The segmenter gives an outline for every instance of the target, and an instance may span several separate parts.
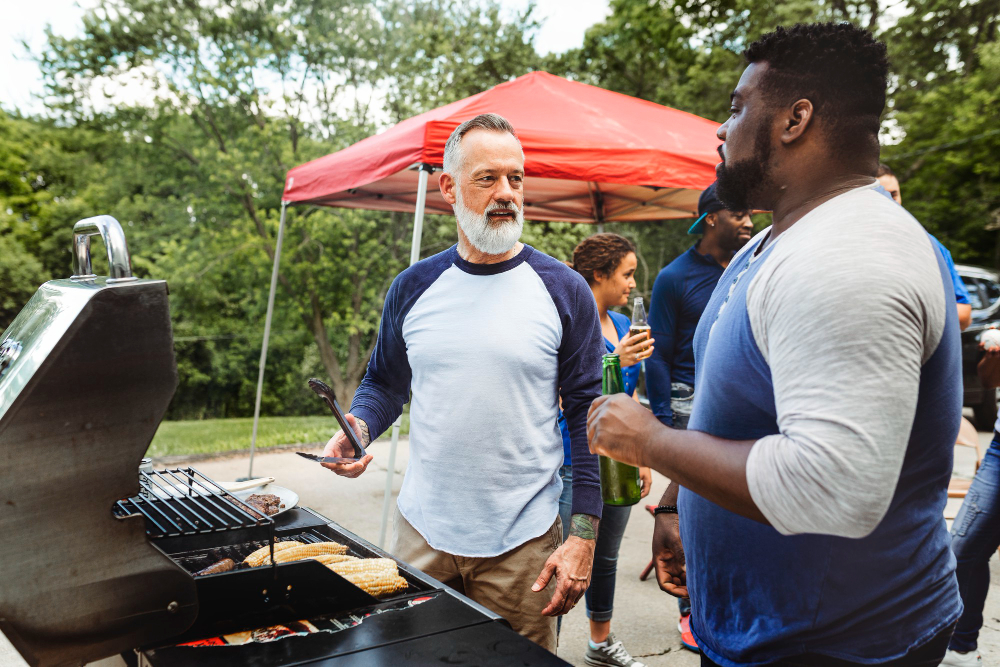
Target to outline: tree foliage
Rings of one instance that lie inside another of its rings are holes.
[[[125,225],[137,275],[168,279],[181,384],[170,410],[171,418],[250,415],[284,178],[288,168],[344,147],[396,122],[538,68],[722,121],[743,65],[740,53],[749,42],[777,25],[816,20],[849,20],[872,29],[887,41],[893,62],[884,157],[900,175],[905,205],[950,247],[957,261],[1000,265],[1000,132],[994,127],[1000,102],[999,0],[781,0],[611,0],[609,17],[589,29],[580,48],[542,58],[531,41],[538,26],[532,7],[514,12],[496,0],[202,0],[107,0],[85,15],[82,34],[68,39],[51,33],[38,59],[47,83],[45,118],[0,112],[0,328],[6,325],[42,280],[68,276],[70,228],[77,219],[110,212]],[[303,414],[323,410],[303,382],[309,375],[326,375],[345,404],[361,379],[375,339],[382,301],[390,281],[408,262],[411,216],[344,209],[289,207],[263,408],[266,414]],[[606,225],[636,241],[640,251],[639,293],[647,295],[658,270],[690,245],[686,221]],[[593,227],[560,223],[528,223],[523,240],[564,260]],[[427,216],[422,251],[425,256],[451,246],[456,235],[453,217]]]

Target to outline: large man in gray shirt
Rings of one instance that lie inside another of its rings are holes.
[[[717,168],[719,197],[731,208],[773,210],[773,223],[732,260],[708,303],[695,336],[697,392],[688,431],[674,431],[616,396],[596,399],[588,423],[591,449],[629,463],[654,467],[681,486],[673,524],[664,513],[655,537],[672,552],[658,563],[673,593],[690,592],[693,609],[692,629],[703,653],[703,665],[938,665],[961,608],[943,513],[961,402],[961,353],[956,309],[945,262],[916,220],[876,190],[879,118],[884,106],[888,65],[885,46],[850,24],[815,24],[775,30],[750,46],[744,54],[749,64],[731,98],[731,118],[719,129],[721,163]]]

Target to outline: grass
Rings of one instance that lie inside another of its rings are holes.
[[[235,418],[185,421],[165,421],[161,423],[146,456],[157,457],[208,454],[216,454],[250,449],[253,418]],[[257,444],[258,450],[283,445],[325,443],[339,428],[332,416],[281,417],[261,417],[259,422]],[[408,414],[404,412],[402,423],[401,434],[408,434]],[[391,434],[391,429],[381,437],[388,439]]]

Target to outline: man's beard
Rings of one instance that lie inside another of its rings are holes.
[[[521,236],[524,220],[522,210],[512,203],[507,205],[491,202],[487,207],[483,214],[477,214],[462,203],[460,194],[456,193],[456,202],[453,207],[459,225],[471,244],[480,252],[490,255],[501,255],[508,252],[515,246]],[[509,210],[514,212],[514,220],[509,222],[492,223],[489,218],[490,211]]]
[[[730,211],[749,211],[760,208],[770,208],[767,203],[761,201],[761,195],[771,188],[771,170],[770,161],[772,150],[769,133],[770,128],[764,123],[756,134],[754,148],[754,157],[736,162],[724,162],[717,170],[716,196]]]

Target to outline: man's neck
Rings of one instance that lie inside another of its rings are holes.
[[[711,238],[706,233],[696,245],[697,251],[704,255],[711,255],[724,269],[728,264],[732,259],[735,253],[722,247],[715,238]]]
[[[476,264],[496,264],[516,257],[524,247],[523,243],[517,242],[511,250],[505,253],[498,255],[487,254],[480,251],[472,245],[460,230],[457,251],[461,258],[468,262]]]
[[[873,176],[857,173],[847,173],[814,180],[811,182],[785,187],[775,202],[772,214],[773,223],[768,241],[773,240],[810,212],[824,203],[853,189],[874,183]]]

